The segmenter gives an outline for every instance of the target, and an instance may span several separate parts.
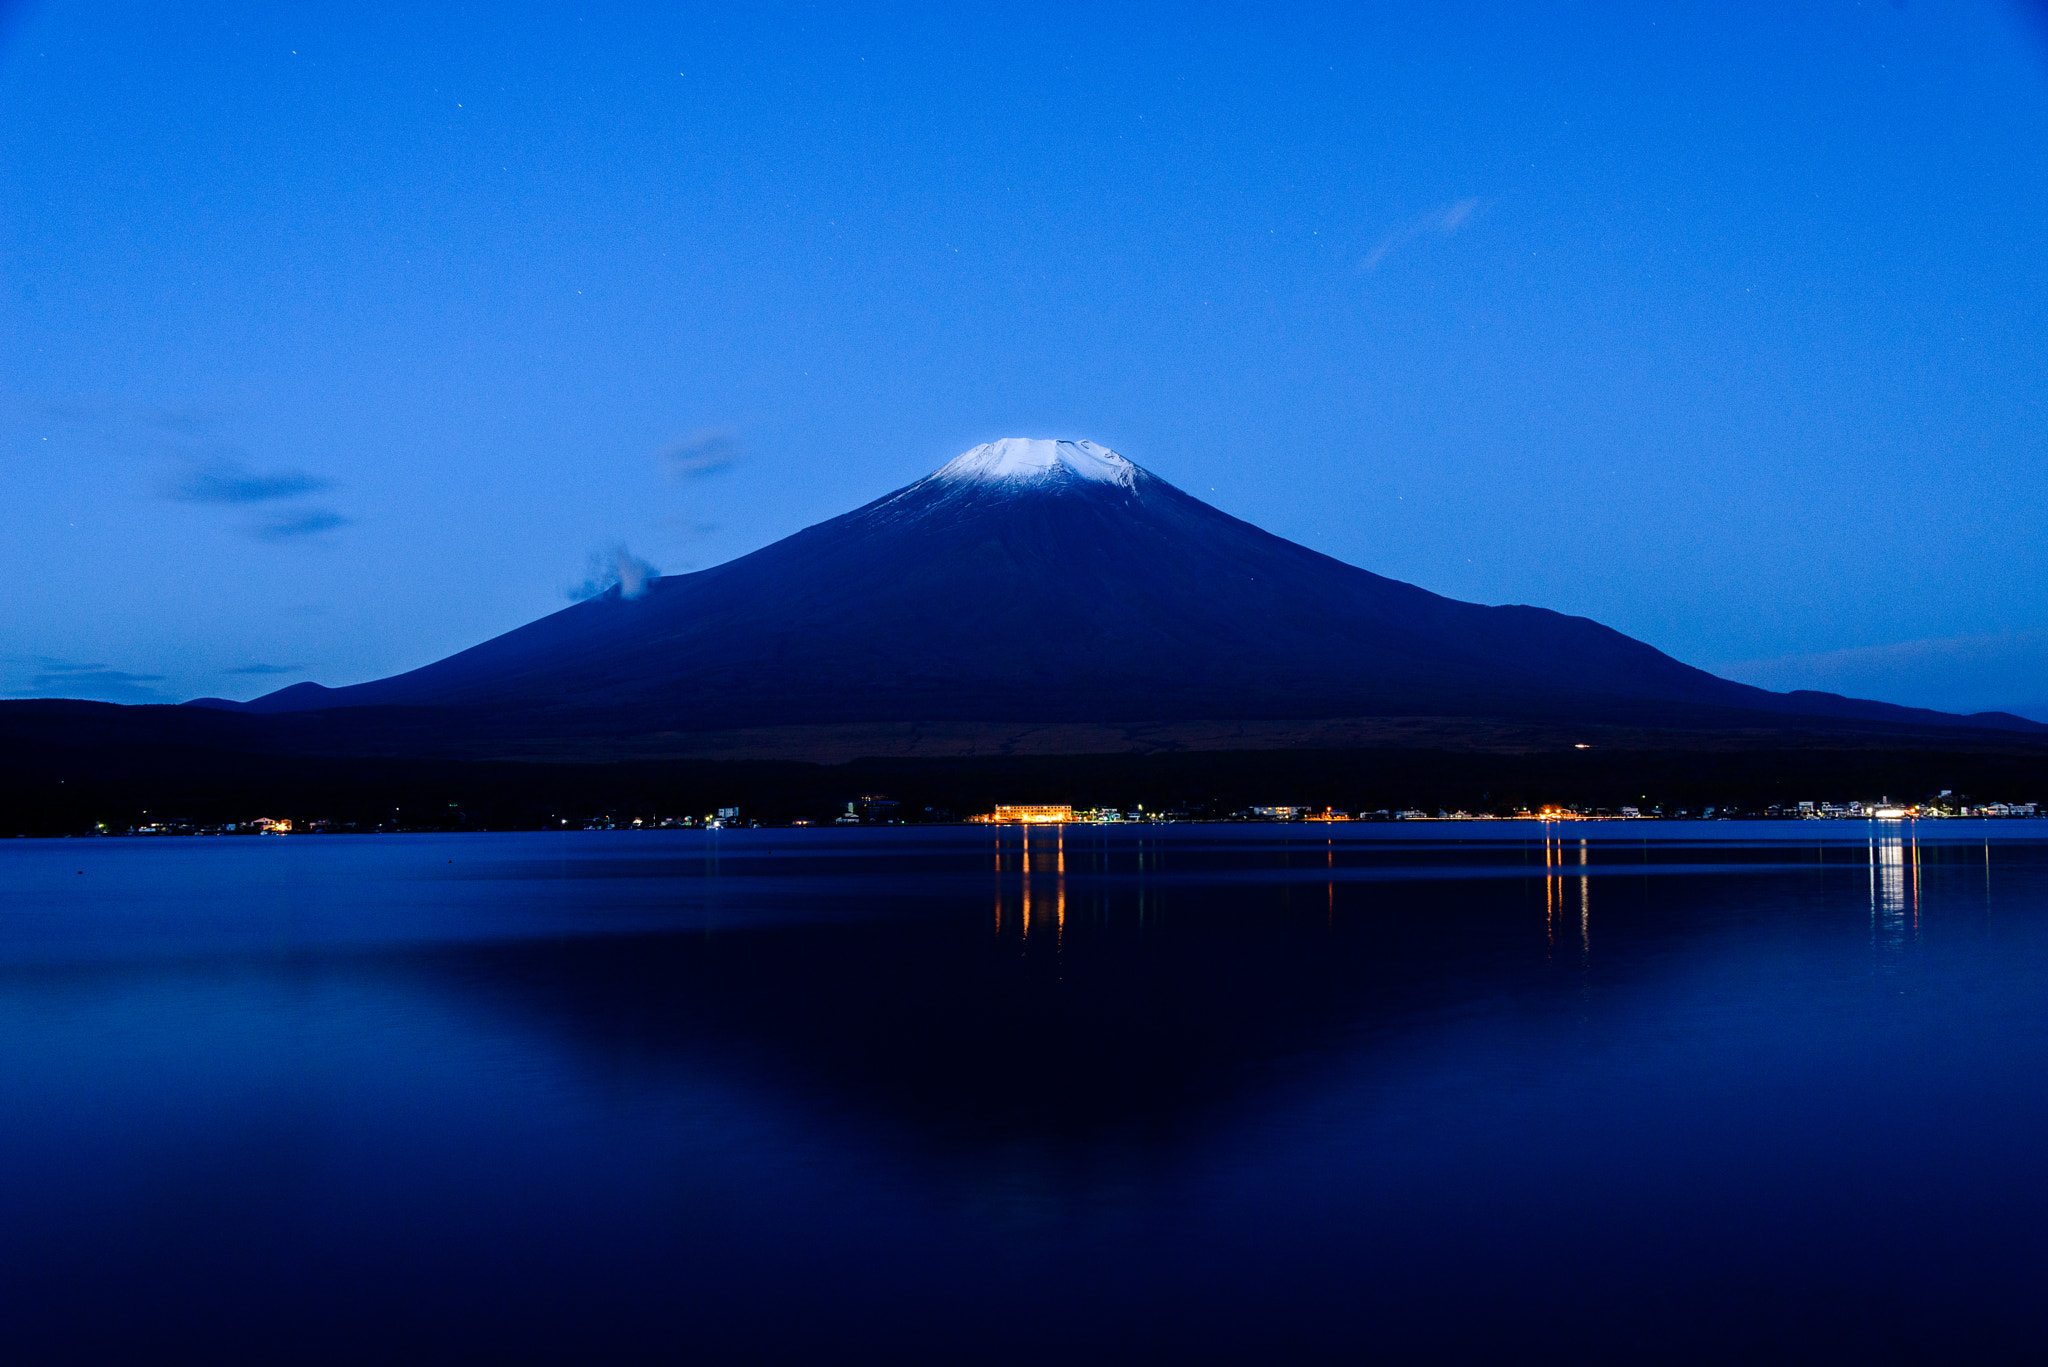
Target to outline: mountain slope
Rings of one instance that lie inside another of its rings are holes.
[[[242,706],[257,713],[378,705],[455,708],[515,719],[526,732],[641,734],[804,724],[1017,720],[1146,722],[1371,716],[1593,717],[1618,703],[1667,704],[1930,725],[2005,724],[1814,694],[1779,695],[1720,679],[1589,620],[1524,606],[1487,607],[1451,600],[1337,561],[1226,515],[1093,443],[1009,440],[978,447],[917,483],[739,559],[699,573],[653,579],[636,599],[614,590],[408,674],[337,690],[304,683]]]

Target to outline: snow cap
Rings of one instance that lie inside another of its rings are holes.
[[[984,482],[1035,481],[1064,478],[1075,478],[1132,487],[1137,467],[1117,453],[1092,442],[1017,438],[1006,438],[976,446],[942,467],[933,477],[944,480]]]

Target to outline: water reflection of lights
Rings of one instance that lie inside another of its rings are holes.
[[[1056,827],[1053,849],[1045,851],[1042,841],[1038,852],[1032,850],[1030,825],[1020,823],[1016,867],[1018,874],[1018,925],[1021,942],[1027,947],[1035,925],[1041,929],[1049,921],[1054,931],[1056,948],[1063,944],[1066,905],[1064,827]],[[1006,892],[999,878],[1005,870],[1002,836],[995,840],[994,868],[999,877],[995,895],[994,928],[998,936],[1003,932]]]
[[[1581,945],[1582,954],[1590,952],[1590,873],[1582,872],[1579,881],[1579,898]],[[1582,839],[1579,843],[1578,862],[1582,869],[1589,863],[1588,841]]]
[[[1567,914],[1569,894],[1565,886],[1566,876],[1563,871],[1567,864],[1565,842],[1562,838],[1554,838],[1546,831],[1544,843],[1545,856],[1546,934],[1548,943],[1555,944],[1559,924]],[[1590,951],[1590,895],[1589,842],[1581,838],[1577,843],[1575,862],[1581,870],[1577,878],[1578,916],[1582,956]]]
[[[1920,859],[1916,834],[1873,834],[1868,843],[1870,903],[1874,939],[1886,945],[1898,945],[1917,930],[1920,901]]]
[[[1334,842],[1326,839],[1326,875],[1328,880],[1326,884],[1326,927],[1334,927]]]

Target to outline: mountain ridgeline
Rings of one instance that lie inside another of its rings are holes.
[[[202,704],[258,714],[358,708],[431,708],[525,741],[597,736],[675,746],[693,735],[798,727],[1112,724],[1143,727],[1406,718],[1561,724],[1636,719],[1644,724],[1778,726],[1827,720],[1920,728],[2045,729],[2004,713],[1963,717],[1815,693],[1777,694],[1715,677],[1595,622],[1534,607],[1465,604],[1340,562],[1222,513],[1110,451],[1088,442],[1007,439],[975,448],[913,485],[711,570],[652,579],[632,598],[617,588],[421,669],[348,688],[300,684],[241,705],[208,699]]]

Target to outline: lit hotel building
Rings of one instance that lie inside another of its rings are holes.
[[[987,823],[1059,824],[1076,822],[1076,817],[1072,805],[1015,805],[997,804],[992,814],[972,818],[976,821]]]

